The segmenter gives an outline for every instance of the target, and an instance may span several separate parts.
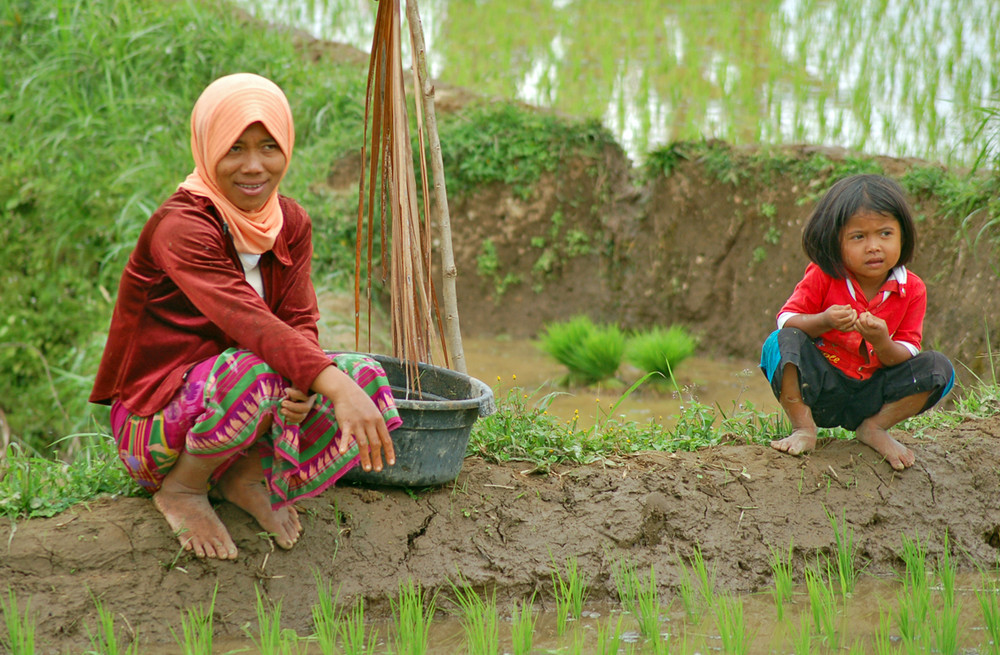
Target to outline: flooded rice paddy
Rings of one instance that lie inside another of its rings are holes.
[[[1000,4],[994,0],[771,0],[764,2],[681,0],[598,2],[579,0],[508,0],[504,2],[460,2],[456,0],[419,0],[431,75],[447,84],[461,86],[488,97],[514,99],[573,115],[601,120],[637,162],[650,150],[678,140],[717,138],[733,143],[804,143],[851,148],[869,154],[917,157],[958,164],[972,162],[984,144],[978,131],[983,107],[995,107],[1000,83]],[[304,28],[315,36],[370,50],[376,4],[368,0],[239,0],[263,18]]]

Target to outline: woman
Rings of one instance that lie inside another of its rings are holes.
[[[400,424],[384,372],[372,359],[350,353],[329,357],[318,343],[316,296],[309,276],[312,251],[310,219],[302,207],[278,193],[278,185],[289,168],[294,142],[294,128],[287,98],[273,82],[249,73],[220,78],[206,88],[192,110],[191,141],[195,169],[147,222],[123,273],[107,342],[90,401],[112,405],[111,420],[121,459],[134,479],[153,494],[153,501],[185,548],[200,557],[235,559],[238,549],[208,500],[208,489],[250,513],[282,548],[292,548],[302,530],[293,501],[320,493],[360,460],[364,470],[381,470],[383,457],[390,466],[395,458],[389,431]]]

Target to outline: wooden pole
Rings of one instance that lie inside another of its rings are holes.
[[[411,35],[414,69],[422,88],[417,92],[421,92],[431,155],[431,168],[434,190],[434,215],[439,227],[441,239],[442,299],[444,308],[443,327],[444,336],[453,369],[463,374],[468,373],[462,343],[458,310],[456,285],[457,275],[452,244],[450,219],[440,142],[436,124],[434,104],[434,89],[427,71],[425,44],[416,0],[406,0],[406,12]]]

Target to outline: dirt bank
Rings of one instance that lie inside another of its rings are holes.
[[[552,608],[551,563],[578,556],[581,574],[591,581],[592,600],[614,599],[612,568],[622,554],[642,568],[654,567],[665,599],[676,594],[679,558],[686,560],[699,545],[709,565],[717,568],[719,588],[744,593],[770,586],[769,548],[793,543],[797,580],[818,555],[836,552],[828,512],[845,516],[859,548],[859,563],[870,575],[889,576],[900,569],[901,535],[919,536],[934,561],[947,532],[960,570],[993,565],[1000,553],[1000,482],[995,455],[1000,439],[1000,418],[969,422],[951,431],[908,442],[919,453],[915,468],[896,474],[867,448],[854,442],[825,442],[814,454],[797,460],[761,446],[730,445],[692,453],[654,453],[541,475],[525,472],[526,465],[493,465],[472,457],[453,486],[414,491],[343,486],[302,504],[306,530],[299,544],[289,552],[273,549],[248,516],[228,505],[219,508],[241,551],[237,563],[200,561],[178,553],[173,535],[147,499],[103,500],[50,519],[0,525],[0,578],[15,588],[19,599],[31,599],[44,652],[80,652],[97,620],[89,592],[101,598],[108,610],[134,628],[143,642],[170,644],[184,608],[207,601],[218,584],[215,618],[218,636],[243,636],[242,627],[255,624],[255,584],[275,599],[283,599],[283,624],[303,635],[311,633],[310,608],[315,599],[314,571],[341,587],[342,598],[365,597],[370,616],[387,615],[401,579],[412,578],[431,589],[446,589],[459,571],[476,586],[496,589],[501,608],[537,590],[540,604]]]

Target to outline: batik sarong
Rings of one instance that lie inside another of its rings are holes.
[[[216,482],[229,466],[256,442],[275,509],[321,493],[359,462],[358,447],[353,441],[342,455],[340,449],[342,438],[331,401],[320,395],[301,424],[287,424],[279,409],[290,383],[254,354],[244,350],[231,349],[193,366],[174,398],[157,414],[147,417],[132,416],[118,401],[112,405],[111,423],[119,448],[119,455],[133,479],[150,492],[156,491],[182,451],[201,457],[229,457],[214,473],[210,482]],[[357,353],[331,354],[332,363],[352,378],[369,395],[392,431],[401,423],[384,370],[374,359]],[[271,428],[258,438],[262,420],[271,419]]]

